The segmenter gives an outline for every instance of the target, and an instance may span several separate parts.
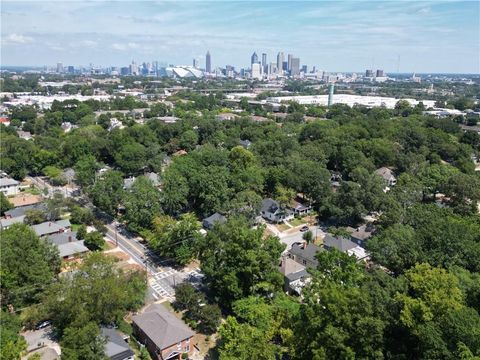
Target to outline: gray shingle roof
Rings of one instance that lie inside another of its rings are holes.
[[[19,223],[23,223],[25,218],[25,215],[6,219],[0,219],[0,228],[7,228],[14,224]]]
[[[11,178],[0,178],[0,185],[1,187],[6,186],[12,186],[20,184],[20,182]]]
[[[306,271],[308,270],[305,269],[286,275],[286,277],[289,281],[290,282],[297,280],[301,278],[306,278],[312,276]]]
[[[12,218],[20,216],[25,215],[28,210],[36,210],[45,211],[46,209],[46,205],[42,203],[37,203],[39,204],[28,205],[19,207],[6,211],[5,214],[6,217],[12,217]]]
[[[217,223],[224,223],[227,221],[226,217],[217,212],[208,217],[203,220],[204,225],[207,224],[210,226],[214,226],[216,222]]]
[[[279,206],[278,202],[270,198],[267,198],[262,201],[261,207],[261,211],[264,212],[275,213],[278,209],[279,211]]]
[[[72,256],[73,255],[84,253],[90,251],[85,247],[83,239],[80,241],[71,242],[64,244],[62,244],[57,246],[58,248],[60,257]]]
[[[340,251],[345,252],[356,247],[358,245],[348,239],[343,237],[335,237],[328,234],[324,237],[323,243],[324,247],[328,249],[329,248],[334,248]]]
[[[73,242],[77,241],[77,232],[63,232],[65,233],[61,233],[48,235],[48,241],[53,244],[58,245],[67,244],[65,243]]]
[[[289,251],[292,255],[295,255],[305,259],[315,264],[319,263],[315,257],[315,256],[321,249],[320,247],[314,244],[307,244],[305,247],[303,244],[299,243],[294,243]]]
[[[33,224],[32,228],[38,236],[43,236],[45,235],[57,233],[63,231],[67,228],[71,226],[70,221],[68,220],[60,220],[56,222],[52,222],[48,221],[40,224],[34,225]]]
[[[102,336],[106,338],[105,351],[106,355],[112,360],[123,360],[134,355],[134,353],[126,341],[125,341],[117,330],[103,327],[101,328]]]
[[[182,321],[180,320],[171,313],[161,304],[153,304],[146,309],[143,314],[137,315],[132,318],[133,322],[153,341],[158,348],[163,349],[180,342],[193,336],[194,332]]]

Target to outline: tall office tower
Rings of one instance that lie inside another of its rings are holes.
[[[194,68],[198,68],[198,60],[195,58],[193,58],[193,64],[192,64]]]
[[[207,73],[211,73],[212,68],[211,67],[211,56],[209,51],[207,51],[206,56],[206,65],[205,69]]]
[[[256,63],[258,63],[258,54],[257,56],[256,52],[254,52],[251,57],[251,65],[252,65]]]
[[[292,56],[290,64],[291,67],[290,70],[290,75],[293,76],[298,76],[300,73],[300,59],[298,58],[293,58]]]
[[[58,64],[57,62],[57,71],[55,72],[59,73],[63,73],[64,71],[63,64],[59,62]]]
[[[262,53],[262,67],[266,68],[264,67],[267,66],[267,55],[266,53]]]
[[[305,75],[307,72],[307,65],[303,65],[301,69],[301,70]]]
[[[377,69],[376,72],[376,77],[384,77],[384,71],[380,69]]]
[[[284,57],[284,53],[283,52],[279,52],[277,55],[277,68],[278,70],[282,70],[283,68]]]
[[[287,61],[288,65],[287,66],[287,70],[290,71],[291,69],[291,61],[293,57],[293,55],[292,54],[288,54]]]
[[[373,77],[373,70],[366,70],[365,75],[365,77]]]
[[[278,74],[279,72],[277,66],[277,64],[272,62],[272,63],[269,64],[268,74],[270,75],[273,74]]]
[[[288,71],[288,62],[286,61],[284,61],[282,65],[282,70],[284,71]]]
[[[261,69],[261,64],[257,62],[253,62],[251,66],[251,77],[255,79],[260,79],[262,78]]]
[[[67,70],[69,74],[73,74],[75,73],[75,69],[74,66],[68,66]]]
[[[315,73],[316,71],[316,66],[313,66],[312,71],[310,72]]]

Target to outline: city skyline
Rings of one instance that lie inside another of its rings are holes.
[[[267,54],[267,63],[276,62],[278,51],[301,58],[301,63],[325,71],[360,71],[364,69],[384,69],[386,73],[400,72],[479,73],[479,2],[442,1],[438,2],[294,2],[206,2],[190,1],[182,2],[79,2],[75,1],[21,2],[3,1],[2,6],[2,65],[32,66],[51,65],[61,61],[64,65],[85,65],[91,63],[103,66],[128,64],[133,58],[145,61],[157,60],[171,64],[191,64],[193,58],[197,59],[202,68],[205,63],[205,55],[208,49],[212,57],[212,68],[232,65],[238,68],[249,68],[251,53]]]

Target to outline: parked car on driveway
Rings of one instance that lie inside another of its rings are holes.
[[[44,321],[40,323],[36,326],[36,330],[40,330],[45,328],[51,325],[51,321]]]
[[[309,227],[305,225],[306,226],[303,226],[300,230],[300,232],[305,232],[309,230]]]

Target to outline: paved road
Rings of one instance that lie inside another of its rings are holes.
[[[300,242],[304,239],[302,238],[304,233],[298,230],[293,233],[285,232],[279,234],[279,239],[280,237],[281,242],[287,245],[285,252],[289,250],[295,242]],[[317,237],[323,237],[325,236],[325,232],[318,226],[309,226],[310,231],[312,231],[314,238]]]

